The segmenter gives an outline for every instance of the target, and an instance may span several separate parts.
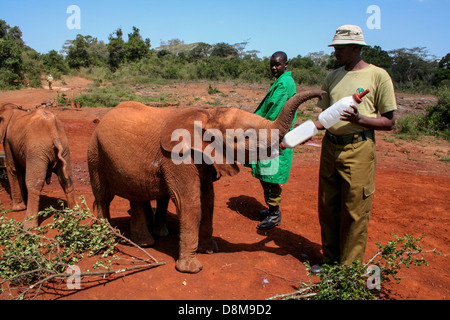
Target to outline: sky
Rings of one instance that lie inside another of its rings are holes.
[[[345,24],[359,25],[362,29],[366,42],[372,46],[376,45],[387,51],[403,48],[426,47],[430,55],[439,59],[450,52],[450,0],[318,0],[314,1],[298,0],[279,0],[275,1],[259,0],[158,0],[0,0],[0,19],[5,20],[11,27],[18,26],[23,34],[22,38],[28,46],[41,53],[46,53],[51,50],[60,51],[66,40],[74,40],[78,34],[89,35],[107,43],[109,35],[120,27],[123,31],[125,41],[133,26],[140,29],[141,37],[150,39],[152,48],[158,47],[163,40],[180,39],[185,43],[204,42],[212,45],[221,42],[232,44],[248,41],[245,50],[258,50],[258,57],[267,57],[279,50],[286,52],[289,58],[299,55],[304,56],[310,53],[322,51],[328,54],[334,50],[329,45],[337,28]],[[72,10],[72,5],[76,5],[79,10]]]

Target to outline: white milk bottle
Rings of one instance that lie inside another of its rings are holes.
[[[282,141],[283,145],[288,148],[293,148],[297,145],[305,141],[319,132],[312,120],[308,120],[287,133],[284,137]]]
[[[352,105],[356,105],[362,102],[362,97],[369,93],[369,89],[366,90],[359,94],[355,94],[352,96],[348,96],[341,99],[328,108],[323,111],[319,115],[318,119],[323,126],[327,129],[331,127],[341,120],[340,118],[343,111],[348,108]]]
[[[323,126],[327,129],[336,124],[340,120],[341,114],[344,110],[350,107],[350,105],[356,105],[362,102],[362,97],[369,93],[369,89],[367,89],[359,94],[355,94],[352,96],[344,97],[322,112],[319,115],[318,119]],[[285,147],[289,148],[293,148],[297,145],[307,140],[318,133],[318,131],[313,121],[312,120],[308,120],[287,133],[283,138],[282,143]]]

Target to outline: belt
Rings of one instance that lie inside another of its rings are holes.
[[[373,130],[369,130],[361,131],[351,134],[345,135],[335,135],[331,133],[327,130],[326,135],[329,141],[335,144],[342,145],[344,145],[358,142],[365,141],[369,139],[375,140],[375,135]]]

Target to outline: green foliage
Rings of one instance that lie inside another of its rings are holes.
[[[411,138],[418,138],[421,134],[434,135],[440,137],[450,142],[450,89],[442,89],[438,94],[438,101],[436,105],[428,106],[424,115],[420,114],[413,114],[407,115],[396,120],[395,131],[398,134],[402,137]]]
[[[420,244],[425,235],[416,238],[411,235],[407,235],[400,237],[393,235],[395,239],[390,241],[384,246],[381,243],[377,242],[378,251],[367,263],[363,264],[358,261],[354,261],[351,265],[323,265],[323,269],[318,275],[320,281],[316,283],[301,283],[297,291],[287,294],[278,295],[271,298],[272,299],[324,300],[367,300],[376,299],[378,295],[382,292],[382,284],[394,280],[398,284],[401,278],[398,274],[402,267],[419,266],[427,265],[427,261],[423,257],[423,253],[438,253],[434,250],[428,251],[424,251]],[[307,261],[305,264],[308,271],[312,268]],[[379,274],[375,275],[374,269],[379,270]],[[379,279],[375,279],[374,276],[379,276]]]
[[[52,50],[47,53],[42,55],[41,59],[43,64],[49,72],[50,73],[52,74],[54,78],[56,78],[57,74],[59,79],[61,74],[65,74],[69,71],[69,67],[61,54],[59,54],[54,50]]]
[[[75,98],[75,102],[79,102],[84,107],[114,107],[123,101],[136,101],[144,103],[154,101],[151,99],[147,98],[134,94],[133,90],[120,87],[121,86],[112,86],[114,87],[109,87],[90,89],[88,93],[80,95]]]
[[[422,131],[421,130],[421,125],[423,121],[423,115],[419,114],[411,114],[401,117],[396,120],[395,129],[396,134],[405,135],[409,138],[415,138],[419,137]]]
[[[217,89],[218,88],[212,86],[210,83],[208,89],[208,94],[212,95],[213,94],[221,93],[221,91]]]
[[[120,240],[115,232],[106,221],[93,218],[89,210],[78,207],[71,209],[63,208],[59,210],[50,207],[38,214],[44,217],[52,216],[53,222],[47,224],[40,227],[24,230],[23,223],[6,217],[7,211],[3,208],[0,214],[0,280],[0,293],[7,282],[9,286],[29,286],[46,279],[49,275],[64,273],[68,267],[82,260],[85,254],[89,256],[100,255],[103,260],[98,260],[93,267],[110,265],[114,251]],[[56,234],[49,238],[48,234]]]
[[[0,89],[8,89],[20,86],[23,79],[24,79],[23,70],[22,52],[24,44],[21,38],[21,33],[18,27],[11,28],[4,20],[0,20]]]
[[[367,47],[363,47],[361,55],[364,61],[375,65],[385,69],[389,71],[392,66],[393,62],[393,61],[391,57],[387,51],[382,50],[382,48],[378,46],[370,47],[372,46],[365,46]]]
[[[438,103],[434,106],[429,106],[426,111],[425,120],[424,118],[425,126],[430,133],[435,133],[439,131],[444,132],[450,130],[450,89],[447,88],[446,90],[443,90],[438,93]]]

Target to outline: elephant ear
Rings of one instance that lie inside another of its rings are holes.
[[[186,110],[181,110],[165,124],[165,126],[162,131],[160,139],[162,148],[171,153],[175,147],[185,150],[189,149],[194,150],[201,145],[194,145],[194,139],[195,135],[202,135],[202,128],[194,125],[202,123],[202,127],[209,119],[210,115],[205,109],[199,108],[190,108]],[[203,150],[195,150],[199,152]]]
[[[160,140],[162,149],[172,153],[172,156],[189,156],[188,163],[200,163],[214,166],[217,172],[218,176],[231,176],[239,173],[239,166],[235,163],[226,163],[225,144],[223,140],[224,134],[221,130],[214,128],[208,129],[209,135],[204,133],[210,125],[211,115],[208,109],[200,108],[189,108],[178,113],[167,123],[162,131]],[[212,123],[218,123],[213,120]]]

